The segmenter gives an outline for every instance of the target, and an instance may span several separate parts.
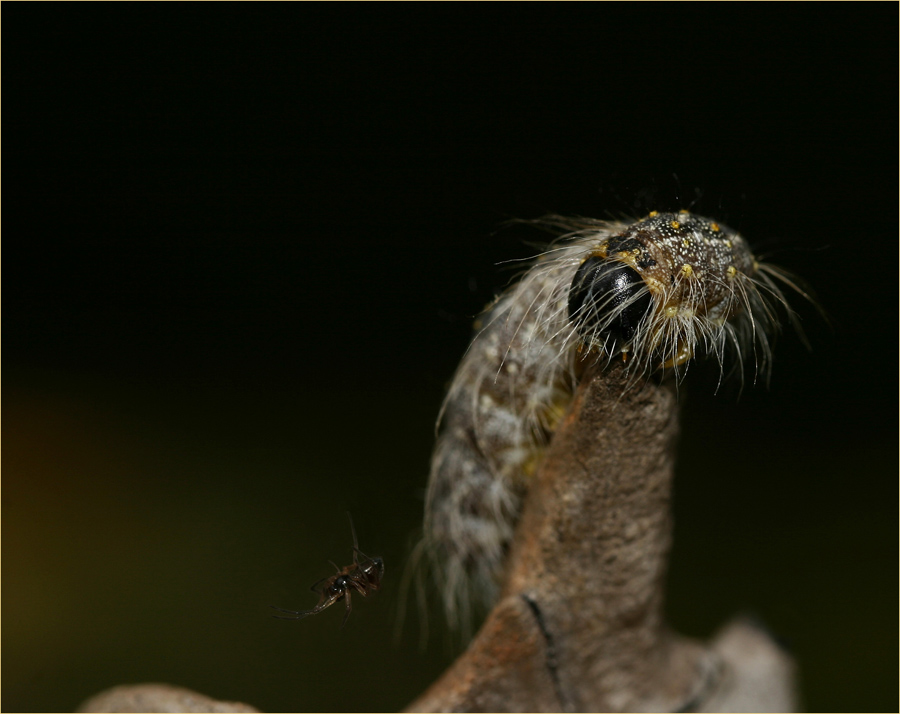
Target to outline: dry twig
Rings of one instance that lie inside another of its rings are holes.
[[[670,503],[678,408],[673,384],[649,381],[627,390],[625,371],[619,367],[607,372],[597,370],[582,383],[527,496],[510,557],[508,573],[500,600],[467,650],[433,686],[408,706],[408,711],[621,711],[790,710],[794,705],[792,662],[766,635],[746,622],[735,622],[708,646],[673,634],[663,623],[664,574],[671,541]]]

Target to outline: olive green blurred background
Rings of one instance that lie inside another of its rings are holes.
[[[790,330],[778,341],[772,385],[715,390],[715,369],[694,368],[686,381],[675,503],[676,529],[668,598],[670,621],[682,632],[703,638],[738,611],[757,615],[799,660],[805,705],[812,710],[893,711],[897,706],[896,274],[897,270],[896,7],[892,5],[667,6],[551,5],[253,5],[6,6],[3,432],[3,710],[67,710],[107,686],[161,680],[270,710],[395,711],[417,696],[453,659],[440,619],[432,615],[424,651],[419,610],[411,603],[400,626],[404,567],[418,528],[436,414],[477,312],[515,271],[497,263],[530,255],[545,235],[503,222],[553,212],[609,217],[688,207],[738,228],[769,260],[797,272],[813,286],[831,323],[794,295],[812,352]],[[342,631],[340,606],[298,623],[272,619],[268,605],[305,609],[317,601],[308,586],[351,558],[346,511],[352,511],[363,550],[387,563],[383,591],[355,605]]]

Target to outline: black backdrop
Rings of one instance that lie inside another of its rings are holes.
[[[897,10],[895,4],[702,5],[599,4],[197,5],[7,5],[4,35],[4,200],[3,709],[67,710],[98,689],[124,682],[167,681],[272,710],[393,710],[406,704],[451,661],[436,619],[423,652],[415,607],[398,628],[405,554],[418,525],[433,426],[445,384],[467,342],[472,317],[511,275],[497,263],[530,255],[544,236],[504,222],[551,212],[611,217],[687,207],[735,226],[766,256],[810,281],[831,323],[795,297],[812,352],[790,331],[778,342],[772,385],[714,393],[714,376],[695,368],[686,384],[669,601],[671,623],[687,634],[705,637],[734,612],[751,610],[790,644],[800,663],[805,705],[811,709],[890,710],[896,708],[896,489],[897,121]],[[338,611],[293,624],[270,619],[266,605],[306,608],[316,600],[305,588],[350,554],[344,510],[353,511],[362,547],[386,558],[385,590],[357,606],[343,632]]]

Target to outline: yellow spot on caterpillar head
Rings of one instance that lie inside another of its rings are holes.
[[[691,243],[691,241],[687,238],[686,238],[682,240],[682,244],[685,248],[690,247]]]
[[[673,229],[678,229],[682,226],[681,225],[678,221],[672,221],[671,220],[670,225]]]
[[[726,239],[723,243],[727,246],[725,247],[732,248],[733,246],[732,242],[730,239]]]
[[[651,211],[648,215],[648,217],[655,217],[658,215],[658,211]]]
[[[733,279],[735,278],[737,273],[737,269],[733,266],[729,266],[726,270],[726,272],[728,279]]]
[[[681,269],[681,272],[684,277],[689,277],[693,276],[694,272],[692,266],[688,264],[684,264]]]
[[[679,341],[679,343],[673,357],[665,361],[662,368],[671,368],[685,363],[693,357],[693,350],[688,342]]]
[[[713,222],[709,224],[709,228],[714,232],[718,232],[720,231],[720,227],[717,223]]]

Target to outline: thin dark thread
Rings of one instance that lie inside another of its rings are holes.
[[[523,592],[520,596],[532,612],[545,641],[546,651],[546,664],[557,698],[560,703],[562,711],[571,712],[575,711],[568,698],[564,693],[559,676],[557,653],[553,638],[547,627],[541,611],[536,601]]]

